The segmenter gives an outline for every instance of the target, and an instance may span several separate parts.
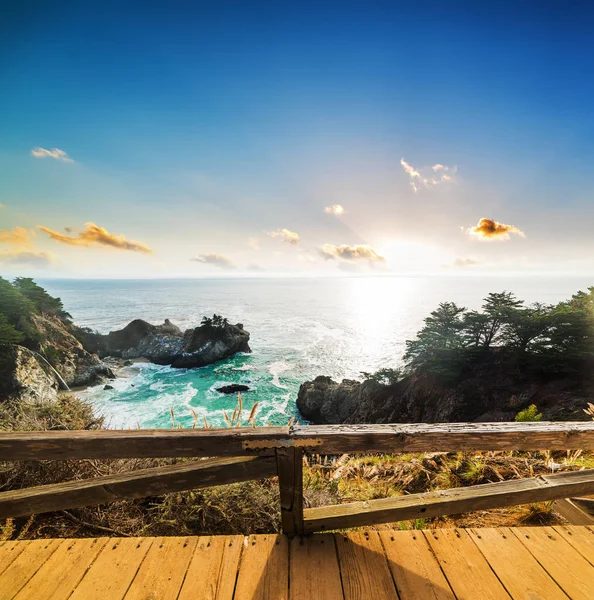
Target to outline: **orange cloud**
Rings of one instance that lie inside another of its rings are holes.
[[[345,245],[337,246],[330,244],[325,244],[318,249],[321,256],[326,259],[341,259],[347,261],[367,260],[373,262],[385,262],[385,258],[377,253],[374,249],[366,245]]]
[[[488,218],[481,218],[476,226],[468,229],[468,233],[481,239],[490,240],[508,240],[510,236],[509,237],[510,232],[525,238],[525,235],[520,229],[512,225],[503,224]]]
[[[88,247],[96,244],[110,247],[118,249],[138,252],[150,254],[154,251],[143,243],[128,240],[122,235],[117,235],[111,234],[105,229],[91,222],[85,224],[86,229],[78,234],[78,236],[71,236],[62,234],[45,227],[39,226],[37,228],[48,234],[53,240],[69,245],[82,246]]]
[[[9,251],[0,251],[0,264],[11,266],[19,266],[24,265],[38,267],[46,267],[51,265],[54,260],[53,256],[49,253],[41,251],[42,252],[28,251]]]
[[[300,237],[297,233],[292,231],[285,228],[282,228],[272,232],[268,232],[268,235],[273,238],[279,239],[284,242],[294,245],[298,244],[300,241]]]
[[[22,227],[17,227],[12,230],[0,230],[0,243],[8,243],[18,245],[24,245],[29,243],[31,236],[35,232],[32,232]]]

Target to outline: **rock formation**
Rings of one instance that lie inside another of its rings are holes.
[[[536,404],[544,420],[584,420],[588,418],[583,411],[594,395],[594,368],[582,374],[536,374],[528,369],[513,371],[492,357],[488,357],[479,364],[472,365],[456,383],[445,383],[434,376],[418,372],[408,375],[394,385],[384,385],[371,379],[361,382],[346,380],[339,383],[322,376],[301,385],[297,400],[297,406],[303,417],[315,423],[371,423],[513,421],[517,413],[531,404]]]
[[[203,325],[183,332],[168,320],[157,326],[142,320],[134,320],[121,330],[113,331],[106,335],[93,334],[91,341],[101,356],[116,356],[128,359],[143,357],[157,364],[170,365],[175,368],[189,368],[205,366],[227,358],[239,352],[251,352],[249,345],[249,333],[243,329],[243,324],[232,325],[228,323],[218,327]]]

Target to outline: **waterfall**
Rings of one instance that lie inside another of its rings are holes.
[[[51,370],[54,374],[60,385],[67,391],[71,391],[69,387],[62,377],[55,368],[51,365],[47,359],[37,352],[28,348],[26,348],[44,362]]]

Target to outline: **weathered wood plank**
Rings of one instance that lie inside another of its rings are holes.
[[[594,491],[594,469],[526,479],[515,480],[390,498],[313,508],[304,510],[304,531],[310,532],[345,528],[444,515],[455,514],[549,500],[587,493]]]
[[[551,449],[594,449],[594,422],[532,422],[522,423],[510,422],[504,423],[381,424],[377,425],[317,425],[297,426],[292,428],[291,439],[295,446],[321,453],[355,453],[378,452],[383,453],[439,451],[454,452],[466,450],[528,450]]]
[[[335,538],[343,587],[343,591],[345,600],[396,600],[398,597],[378,532],[374,531],[358,533],[336,534]]]
[[[270,477],[276,474],[276,463],[274,457],[229,457],[231,458],[208,459],[196,462],[146,469],[84,480],[28,488],[0,493],[0,518],[14,517],[98,504],[103,504],[124,499],[131,499],[236,482]]]
[[[554,510],[567,521],[570,525],[594,525],[594,517],[580,507],[575,501],[576,500],[567,498],[565,499],[560,499],[555,501],[553,505]]]
[[[125,596],[124,600],[146,600],[152,598],[163,600],[177,600],[192,554],[197,543],[197,537],[163,537],[154,540],[133,581]]]
[[[418,531],[381,531],[379,534],[383,544],[400,600],[414,600],[418,599],[431,600],[456,600],[447,581],[423,534]]]
[[[21,590],[40,568],[60,546],[65,541],[60,539],[50,539],[46,540],[37,540],[26,542],[19,542],[27,545],[25,548],[11,564],[4,571],[0,577],[0,600],[11,600]]]
[[[244,537],[239,536],[211,536],[199,537],[192,559],[188,568],[178,600],[233,600],[235,587]]]
[[[243,553],[239,571],[235,593],[235,598],[239,599],[262,600],[288,600],[289,594],[289,567],[288,538],[283,535],[251,535],[245,539]]]
[[[82,459],[192,457],[240,456],[247,454],[273,455],[273,449],[287,443],[289,432],[288,427],[242,427],[238,428],[194,429],[114,430],[84,431],[10,432],[0,432],[0,461]]]
[[[467,531],[488,562],[499,579],[513,598],[540,598],[548,600],[566,600],[566,595],[517,538],[504,529],[477,529]]]
[[[320,453],[411,452],[481,450],[594,449],[594,422],[540,422],[536,423],[476,423],[341,425],[278,427],[162,430],[13,432],[0,432],[0,461],[105,458],[182,457],[237,456],[248,454],[268,454],[275,449],[293,447]]]
[[[513,533],[524,545],[548,573],[572,600],[591,600],[594,596],[594,567],[560,535],[551,528],[539,527],[523,527],[521,528],[509,528],[508,531]]]
[[[282,532],[292,537],[294,535],[303,533],[303,451],[299,448],[281,448],[276,451],[277,468],[279,480]]]
[[[13,541],[5,541],[0,546],[0,575],[11,564],[26,547],[25,543]]]
[[[580,526],[555,526],[554,529],[559,534],[587,560],[594,566],[594,529]]]
[[[97,538],[93,539],[66,539],[39,569],[32,578],[13,600],[62,600],[69,597],[99,553],[107,543],[108,538]]]
[[[290,600],[343,600],[342,586],[334,537],[332,534],[320,534],[311,536],[295,537],[290,541]]]
[[[484,556],[473,542],[465,530],[455,529],[440,529],[422,532],[429,543],[456,597],[461,600],[472,600],[480,598],[480,600],[510,600],[510,596],[492,570]]]
[[[140,567],[149,549],[154,542],[154,538],[111,538],[105,546],[75,589],[69,600],[109,600],[123,598]]]

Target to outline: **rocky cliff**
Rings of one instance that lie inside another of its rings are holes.
[[[243,329],[243,324],[232,325],[227,323],[220,326],[203,325],[183,332],[168,320],[161,325],[154,325],[142,320],[134,320],[121,330],[113,331],[106,335],[95,334],[90,337],[89,345],[96,349],[100,356],[115,356],[129,359],[144,357],[155,363],[169,365],[175,368],[189,368],[205,366],[227,358],[239,352],[251,352],[249,345],[249,333]]]
[[[512,421],[517,413],[531,404],[536,404],[544,420],[584,420],[588,418],[582,411],[594,397],[594,365],[580,373],[568,374],[537,374],[529,369],[511,369],[495,357],[488,357],[480,363],[472,365],[460,379],[453,383],[445,383],[434,376],[418,372],[407,376],[393,385],[384,385],[373,380],[361,382],[345,380],[339,383],[328,377],[318,377],[301,385],[296,404],[303,417],[315,423],[360,423]]]

